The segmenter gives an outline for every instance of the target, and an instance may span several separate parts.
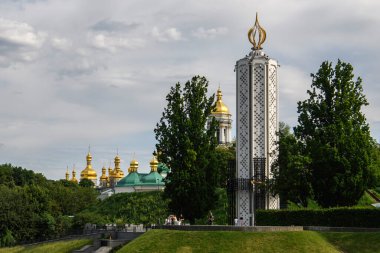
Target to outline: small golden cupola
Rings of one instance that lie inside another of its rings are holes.
[[[137,160],[133,159],[130,163],[130,168],[131,172],[137,172],[139,164]]]
[[[114,158],[115,167],[113,173],[113,177],[118,180],[124,177],[124,173],[121,169],[120,167],[120,163],[121,159],[120,159],[119,155],[116,155],[115,160]]]
[[[69,175],[68,166],[66,172],[65,176],[65,180],[68,181],[69,181]]]
[[[97,179],[97,174],[95,170],[92,167],[91,163],[92,159],[92,154],[91,156],[90,152],[89,152],[86,157],[87,164],[85,169],[81,172],[81,180],[83,179],[87,179],[92,180],[95,184]]]
[[[75,167],[74,165],[72,172],[72,177],[71,181],[75,183],[78,183],[78,181],[76,177],[76,174]]]
[[[113,177],[113,171],[111,167],[111,164],[108,168],[108,177],[111,178]]]
[[[100,186],[103,187],[107,187],[108,185],[109,179],[106,174],[107,169],[106,168],[104,165],[102,168],[102,174],[100,178]]]
[[[157,159],[156,156],[153,156],[152,161],[151,159],[150,164],[151,172],[157,172],[158,164],[159,164]]]
[[[100,178],[100,181],[107,181],[108,178],[106,174],[106,169],[104,165],[102,168],[102,174]]]
[[[213,114],[230,114],[229,111],[228,107],[223,103],[222,98],[222,92],[220,88],[220,86],[217,91],[216,97],[217,95],[217,100],[215,104],[215,108],[212,113]]]

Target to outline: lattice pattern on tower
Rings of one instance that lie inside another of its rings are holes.
[[[276,150],[276,144],[277,136],[276,134],[278,121],[277,116],[277,70],[275,66],[269,64],[268,71],[268,82],[269,80],[268,87],[268,118],[269,116],[268,125],[268,152],[273,155]],[[266,176],[271,177],[270,169],[274,160],[270,157],[268,157],[268,171]]]
[[[265,209],[265,201],[266,197],[265,184],[265,175],[266,159],[262,157],[259,158],[255,157],[257,158],[253,158],[254,172],[253,183],[254,187],[255,201],[254,206],[255,204],[255,209]]]
[[[250,176],[249,171],[250,171],[249,136],[249,124],[250,120],[249,109],[249,66],[247,60],[242,60],[238,63],[237,70],[237,76],[238,80],[237,85],[237,99],[238,113],[237,117],[238,125],[237,147],[239,151],[238,153],[237,174],[237,178],[240,180],[248,180]],[[242,188],[240,189],[238,188],[236,196],[237,198],[236,205],[238,205],[238,211],[236,214],[238,218],[242,218],[243,225],[249,225],[250,213],[250,191],[246,189]],[[240,185],[238,181],[236,181],[236,185]]]
[[[253,97],[253,108],[254,106],[253,115],[253,157],[265,157],[265,77],[264,72],[265,68],[263,64],[256,64],[254,68],[254,74]]]
[[[240,64],[237,69],[239,82],[238,83],[238,117],[239,124],[238,125],[238,138],[237,142],[239,151],[238,166],[238,177],[245,178],[249,178],[249,96],[249,75],[248,64]]]

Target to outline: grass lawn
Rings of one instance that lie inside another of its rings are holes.
[[[22,246],[13,247],[9,248],[0,248],[0,252],[3,253],[71,253],[73,250],[78,249],[88,244],[92,244],[92,240],[86,239],[81,239],[79,240],[68,240],[56,242],[40,244],[35,246],[26,247]]]
[[[380,232],[356,233],[336,233],[331,232],[327,233],[320,233],[329,242],[337,247],[342,252],[352,253],[356,252],[365,253],[376,253],[380,252]]]
[[[257,233],[251,232],[219,231],[207,232],[209,231],[186,231],[164,230],[151,230],[120,249],[118,253],[136,252],[177,253],[216,252],[214,253],[225,252],[231,253],[260,252],[266,253],[296,252],[302,252],[309,253],[318,252],[325,253],[342,252],[337,246],[330,243],[330,239],[335,237],[333,232],[327,235],[313,231],[291,232],[261,232]],[[377,238],[380,238],[380,234],[377,234]],[[357,251],[346,251],[349,252],[359,252]],[[380,246],[380,242],[376,244]]]

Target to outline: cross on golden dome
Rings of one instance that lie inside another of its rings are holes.
[[[266,32],[260,25],[258,19],[258,15],[256,12],[256,18],[255,23],[253,27],[249,29],[248,34],[248,38],[250,42],[253,46],[252,50],[258,50],[262,49],[261,45],[265,42],[266,38]],[[256,37],[258,37],[257,40],[256,42]]]

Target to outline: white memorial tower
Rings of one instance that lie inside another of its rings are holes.
[[[256,209],[279,209],[279,196],[273,196],[264,189],[264,184],[266,179],[271,178],[271,169],[276,153],[276,146],[278,126],[278,90],[277,75],[278,65],[277,61],[268,57],[262,50],[262,45],[266,38],[266,31],[259,25],[257,14],[254,26],[249,30],[248,35],[249,41],[253,45],[252,50],[248,55],[237,61],[235,68],[236,73],[237,119],[237,149],[235,198],[236,214],[239,221],[242,226],[250,226],[255,225],[254,214]]]

